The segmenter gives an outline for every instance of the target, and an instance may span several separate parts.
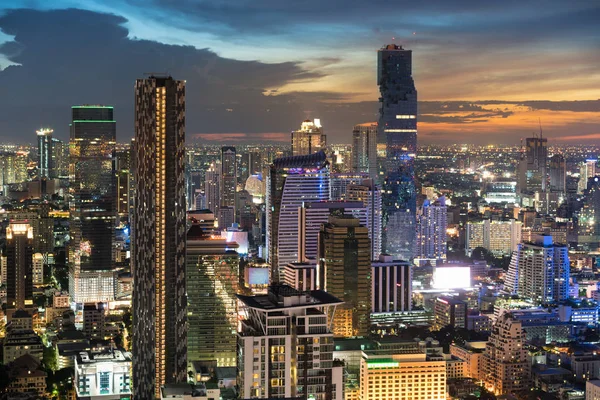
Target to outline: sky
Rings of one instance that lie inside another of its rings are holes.
[[[187,140],[214,143],[289,141],[289,131],[297,129],[304,118],[320,118],[330,143],[350,143],[354,124],[377,120],[376,51],[385,44],[397,43],[413,51],[413,72],[419,98],[419,143],[519,144],[520,139],[542,129],[551,144],[599,143],[600,135],[600,3],[596,0],[465,1],[314,0],[292,1],[270,0],[78,0],[1,0],[0,5],[0,142],[34,143],[36,128],[51,127],[58,138],[67,139],[71,104],[113,104],[120,142],[133,137],[133,83],[147,72],[163,72],[186,81]]]

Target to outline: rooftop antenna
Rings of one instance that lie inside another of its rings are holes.
[[[539,117],[539,128],[540,134],[540,138],[541,140],[543,135],[541,134],[543,133],[542,130],[541,121],[541,117]]]

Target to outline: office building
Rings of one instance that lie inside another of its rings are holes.
[[[412,76],[412,51],[393,44],[382,47],[378,52],[378,66],[377,81],[380,91],[380,103],[378,129],[378,143],[386,143],[386,153],[383,179],[384,243],[382,251],[398,259],[412,260],[415,242],[416,197],[414,163],[417,149],[417,93]]]
[[[371,260],[377,260],[382,251],[382,196],[381,191],[375,184],[375,180],[370,179],[368,180],[363,180],[362,184],[358,185],[349,185],[346,190],[346,200],[350,202],[355,201],[361,201],[367,210],[367,218],[366,225],[369,231],[369,236],[371,239]]]
[[[331,216],[327,224],[323,224],[319,236],[318,259],[319,264],[318,279],[318,287],[343,301],[344,304],[338,307],[334,319],[333,331],[336,337],[353,337],[360,336],[365,337],[369,334],[371,303],[371,278],[370,241],[367,228],[360,224],[359,220],[349,215]]]
[[[361,185],[369,179],[369,174],[362,172],[351,172],[349,173],[335,173],[331,174],[330,179],[330,196],[332,201],[343,201],[347,200],[347,191],[349,186],[356,185]]]
[[[299,261],[298,247],[299,217],[299,210],[302,205],[311,202],[329,201],[329,165],[324,151],[309,155],[286,157],[275,159],[271,165],[267,184],[266,217],[267,230],[266,239],[267,259],[271,264],[273,269],[271,275],[273,282],[279,282],[282,277],[283,267],[291,262]]]
[[[132,199],[130,197],[132,193],[131,187],[132,183],[132,149],[129,148],[116,153],[116,171],[117,201],[117,211],[120,222],[125,224],[129,224],[130,220],[131,203]]]
[[[227,206],[220,206],[218,214],[218,224],[220,229],[222,230],[226,229],[234,224],[235,220],[235,208]]]
[[[583,194],[587,188],[589,179],[595,177],[597,174],[597,167],[598,159],[588,159],[580,165],[579,178],[578,184],[577,193]]]
[[[555,154],[550,158],[549,169],[549,182],[551,191],[555,192],[566,193],[566,162],[565,157],[561,154]]]
[[[374,351],[363,351],[360,367],[360,400],[385,400],[392,399],[415,400],[446,400],[446,361],[439,357],[431,357],[424,353],[402,354],[384,354]]]
[[[527,352],[524,346],[526,341],[522,323],[513,319],[510,312],[503,312],[495,322],[483,356],[483,374],[482,378],[487,389],[498,395],[515,394],[522,391],[529,390],[529,370],[530,364],[527,359]]]
[[[238,334],[238,383],[240,390],[240,398],[294,398],[308,395],[317,400],[343,400],[343,366],[333,360],[334,342],[331,328],[334,309],[343,302],[325,291],[300,292],[286,285],[270,286],[268,295],[254,296],[237,295],[247,310],[247,315],[240,321],[241,328]]]
[[[290,263],[284,267],[284,283],[297,290],[302,292],[316,290],[317,288],[316,281],[317,283],[317,266],[315,263],[303,262],[293,262],[295,263]]]
[[[131,353],[116,349],[112,349],[109,351],[87,351],[81,352],[74,357],[74,370],[75,374],[74,381],[75,390],[79,399],[100,400],[107,399],[128,399],[132,398],[131,378],[130,373],[133,358]]]
[[[219,210],[221,202],[220,199],[221,194],[220,187],[220,176],[219,165],[211,164],[209,168],[205,173],[205,180],[204,191],[206,199],[206,208],[212,212],[215,216],[219,217]]]
[[[135,129],[136,201],[132,229],[132,262],[134,280],[133,297],[133,352],[136,356],[133,365],[134,397],[148,399],[160,396],[160,387],[166,383],[187,381],[185,253],[186,255],[186,222],[184,168],[185,122],[185,82],[175,80],[170,77],[153,77],[137,80],[135,87]]]
[[[326,149],[326,135],[323,134],[323,129],[320,122],[320,119],[315,119],[314,121],[308,120],[303,121],[301,125],[300,130],[292,131],[291,135],[292,151],[292,156],[297,156],[310,155]]]
[[[464,361],[464,376],[468,378],[473,378],[479,380],[483,377],[482,371],[483,367],[483,353],[487,344],[486,340],[476,342],[465,342],[464,344],[452,343],[450,346],[450,355]]]
[[[39,286],[43,285],[44,281],[44,255],[41,253],[34,253],[32,256],[32,284],[35,286]]]
[[[366,123],[355,125],[353,131],[352,154],[352,169],[354,172],[367,173],[370,179],[374,181],[376,180],[378,175],[377,162],[377,131],[378,127],[377,122],[369,122],[371,123]]]
[[[511,255],[521,241],[522,233],[522,222],[516,220],[500,221],[487,219],[482,221],[474,221],[466,223],[466,244],[465,249],[466,255],[470,257],[474,249],[481,247],[486,249],[498,257]]]
[[[439,262],[445,262],[447,249],[446,235],[447,225],[447,210],[445,197],[443,196],[432,202],[426,199],[417,218],[417,242],[415,258],[424,261],[429,261],[434,265]]]
[[[525,193],[545,192],[547,189],[547,174],[548,158],[547,139],[535,136],[536,137],[526,138],[526,144],[525,153],[523,154],[518,167],[518,193]]]
[[[38,155],[38,178],[40,179],[44,178],[51,179],[55,177],[53,165],[53,154],[52,147],[53,143],[52,136],[53,130],[47,128],[36,131],[37,135]]]
[[[453,297],[445,296],[440,297],[436,298],[434,305],[434,323],[432,328],[435,330],[439,330],[449,325],[458,328],[466,328],[467,316],[467,303]]]
[[[188,232],[187,236],[186,257],[186,279],[188,303],[187,308],[188,331],[187,336],[187,349],[189,362],[200,361],[215,361],[218,367],[236,366],[236,336],[238,308],[236,294],[239,290],[239,264],[240,258],[237,252],[238,246],[235,242],[228,242],[226,238],[212,237],[203,232],[199,225],[193,225]]]
[[[513,253],[505,281],[505,291],[511,294],[516,294],[523,298],[530,299],[536,303],[543,304],[562,301],[568,299],[570,264],[567,245],[554,244],[551,236],[541,235],[536,237],[534,242],[519,244]]]
[[[7,309],[24,309],[33,307],[33,235],[33,229],[30,224],[24,221],[16,221],[12,220],[6,230],[7,279],[6,284]]]
[[[379,262],[373,262],[371,266],[372,296],[371,309],[371,313],[387,313],[409,311],[412,309],[412,266],[405,261],[395,260],[389,255],[383,254],[379,256]]]
[[[237,164],[236,151],[235,147],[227,146],[221,148],[221,183],[220,187],[221,191],[221,207],[230,207],[233,211],[233,219],[232,224],[235,220],[236,211],[235,208],[236,204],[237,180]],[[226,229],[229,225],[219,225]]]
[[[70,180],[69,184],[71,197],[69,227],[70,231],[69,254],[70,271],[69,280],[69,290],[73,301],[78,303],[93,302],[102,302],[114,300],[114,290],[105,292],[112,293],[107,298],[88,289],[97,286],[101,273],[114,270],[114,246],[117,211],[117,196],[115,163],[116,123],[113,116],[113,107],[105,106],[73,106],[70,130]]]
[[[69,144],[62,141],[58,139],[53,137],[52,140],[52,165],[54,169],[54,178],[68,178],[69,172],[70,155]]]
[[[348,214],[358,219],[362,225],[367,225],[367,210],[361,202],[328,201],[322,202],[304,203],[299,210],[299,230],[297,234],[298,240],[298,261],[315,260],[318,255],[318,235],[322,225],[328,222],[330,216]]]
[[[585,193],[585,197],[583,206],[577,215],[577,227],[578,241],[583,242],[589,241],[594,242],[600,241],[600,177],[596,176],[589,179]]]

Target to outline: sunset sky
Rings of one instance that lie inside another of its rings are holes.
[[[539,130],[539,122],[552,143],[580,143],[600,141],[600,3],[596,1],[452,1],[442,0],[420,1],[278,0],[200,1],[183,0],[35,1],[4,0],[0,5],[0,135],[3,141],[34,142],[36,129],[50,125],[59,137],[67,139],[70,107],[74,104],[114,104],[120,141],[133,137],[133,81],[148,72],[167,72],[175,78],[187,80],[187,140],[289,140],[289,131],[298,127],[303,118],[321,118],[330,142],[349,142],[353,124],[377,120],[376,49],[392,41],[413,50],[413,69],[420,102],[419,139],[420,143],[493,143],[518,144],[519,139]]]

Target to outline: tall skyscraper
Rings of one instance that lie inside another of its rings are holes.
[[[33,307],[33,241],[34,237],[33,228],[25,221],[17,221],[15,220],[10,222],[6,230],[7,279],[6,284],[7,309],[24,309]]]
[[[567,246],[554,244],[551,235],[538,235],[533,243],[521,243],[513,253],[505,281],[505,290],[509,293],[518,295],[522,297],[531,299],[540,304],[556,301],[557,302],[565,300],[569,297],[568,293],[569,283],[570,264]]]
[[[40,179],[45,178],[54,178],[53,155],[52,147],[53,143],[52,136],[53,130],[48,128],[36,131],[38,144],[38,176]]]
[[[188,300],[187,313],[188,326],[187,341],[188,362],[201,361],[216,361],[218,367],[236,366],[238,310],[236,294],[239,290],[239,254],[235,251],[238,247],[236,243],[228,243],[226,239],[218,239],[212,238],[197,225],[193,225],[187,233],[186,280]]]
[[[213,213],[218,219],[221,200],[220,199],[220,185],[221,181],[220,176],[219,165],[211,164],[209,168],[205,173],[205,180],[204,189],[206,200],[206,208],[213,212]]]
[[[283,279],[283,267],[289,263],[298,261],[298,256],[299,209],[303,203],[324,201],[329,200],[329,164],[324,151],[309,155],[285,157],[276,159],[272,163],[267,183],[266,215],[267,231],[266,244],[268,260],[273,268],[271,276],[273,282],[278,282]]]
[[[326,292],[318,290],[300,292],[287,285],[278,285],[269,287],[269,293],[265,295],[251,296],[237,295],[247,311],[240,323],[241,327],[238,337],[238,383],[240,390],[240,398],[308,398],[322,400],[342,400],[344,396],[342,366],[334,363],[333,356],[334,345],[331,327],[335,308],[341,306],[342,301]]]
[[[137,80],[135,87],[135,106],[136,200],[132,231],[132,264],[134,268],[133,311],[133,352],[134,356],[133,369],[134,397],[141,399],[160,397],[160,387],[166,383],[187,382],[185,254],[186,250],[186,225],[184,172],[185,132],[185,82],[166,77],[152,77]]]
[[[559,154],[554,154],[550,159],[549,173],[550,179],[550,190],[557,192],[565,193],[566,189],[566,161],[563,155]]]
[[[382,196],[381,191],[375,184],[375,180],[364,180],[360,185],[349,185],[346,190],[346,197],[347,201],[361,201],[367,209],[367,220],[366,225],[369,230],[369,235],[371,239],[371,260],[377,260],[382,252]]]
[[[377,160],[377,133],[378,127],[377,122],[369,122],[371,123],[366,123],[355,125],[353,131],[352,154],[352,167],[354,172],[359,172],[368,173],[369,177],[375,181],[378,175]]]
[[[391,43],[378,51],[378,69],[377,80],[380,90],[380,110],[378,128],[378,142],[386,143],[386,156],[383,180],[384,240],[383,251],[395,257],[408,260],[413,258],[415,240],[416,198],[414,163],[417,149],[417,93],[412,76],[412,51]]]
[[[292,131],[291,135],[292,149],[292,155],[295,156],[309,155],[326,149],[326,135],[323,134],[323,129],[318,118],[313,121],[307,120],[302,122],[300,130],[296,131]]]
[[[77,303],[110,301],[114,299],[114,281],[110,290],[110,275],[114,268],[114,247],[117,201],[116,175],[115,164],[116,123],[113,117],[113,107],[107,106],[94,105],[90,106],[73,106],[70,130],[70,180],[69,184],[70,202],[70,235],[69,252],[70,274],[70,296]]]
[[[221,148],[221,207],[229,207],[233,208],[233,217],[235,221],[236,210],[235,210],[237,182],[237,166],[236,151],[235,147],[227,146]]]
[[[447,250],[446,232],[447,226],[447,210],[445,197],[441,196],[437,200],[433,201],[425,200],[420,213],[417,217],[417,244],[415,257],[422,260],[431,260],[434,264],[438,262],[445,262]]]
[[[596,172],[598,160],[596,159],[589,159],[580,165],[580,175],[578,183],[578,188],[577,192],[581,194],[584,193],[587,188],[589,179],[594,177],[598,173]]]
[[[54,178],[58,177],[63,178],[67,178],[69,174],[69,168],[70,158],[69,147],[68,143],[66,143],[56,138],[52,138],[52,164],[54,171]]]
[[[510,312],[504,311],[495,322],[482,359],[483,378],[486,388],[497,395],[514,394],[523,391],[529,391],[529,368],[530,364],[527,358],[527,351],[524,346],[526,341],[525,332],[522,326],[522,322],[513,318]]]
[[[330,194],[331,200],[336,201],[342,201],[347,200],[347,190],[350,185],[360,185],[364,182],[368,180],[369,176],[367,173],[361,172],[354,172],[350,173],[332,173],[330,176]]]
[[[371,305],[371,263],[370,240],[368,236],[368,229],[360,224],[359,220],[351,216],[330,216],[328,224],[323,224],[319,236],[319,262],[318,287],[345,302],[336,309],[333,332],[336,337],[354,337],[359,336],[366,337],[369,333]]]
[[[547,174],[548,158],[547,139],[538,136],[530,138],[526,138],[526,146],[525,153],[520,163],[519,167],[520,171],[519,176],[519,191],[528,193],[543,192],[547,191]]]

